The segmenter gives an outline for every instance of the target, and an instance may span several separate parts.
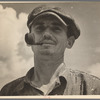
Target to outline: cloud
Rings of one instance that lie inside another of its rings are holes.
[[[100,47],[97,47],[95,50],[96,53],[100,53]]]
[[[25,13],[20,13],[17,18],[16,13],[16,11],[12,8],[7,7],[7,8],[4,9],[2,5],[0,5],[0,74],[1,72],[0,79],[0,88],[9,81],[10,81],[17,78],[18,77],[24,75],[27,71],[28,69],[34,65],[32,56],[30,48],[27,48],[27,47],[24,41],[24,36],[25,32],[29,31],[28,30],[26,24],[27,18],[27,14]],[[12,76],[10,77],[8,79],[8,76]],[[26,62],[27,59],[27,64]]]

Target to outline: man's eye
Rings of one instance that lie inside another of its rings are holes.
[[[44,31],[45,27],[40,25],[36,27],[35,30],[38,31]]]
[[[59,27],[53,27],[53,29],[52,27],[53,31],[60,32],[61,30],[61,28]]]

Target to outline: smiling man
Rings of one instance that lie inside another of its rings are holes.
[[[31,46],[32,50],[34,53],[34,67],[32,67],[24,77],[20,78],[9,83],[2,88],[0,95],[85,95],[96,94],[100,94],[100,81],[99,79],[95,77],[79,71],[75,71],[68,68],[67,67],[64,62],[64,55],[65,49],[70,49],[73,45],[75,41],[79,36],[80,35],[80,31],[78,27],[76,25],[73,19],[69,17],[64,13],[62,12],[60,8],[52,8],[44,6],[35,8],[30,14],[29,13],[27,24],[30,32],[25,35],[25,40],[27,44]]]

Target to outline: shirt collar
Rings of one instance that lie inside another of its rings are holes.
[[[57,69],[56,70],[50,81],[51,81],[60,76],[63,76],[64,71],[66,67],[65,64],[66,63],[61,63]],[[31,86],[31,78],[34,73],[34,67],[32,67],[27,73],[25,77],[24,82],[29,83]],[[57,80],[57,83],[59,83],[59,80]]]
[[[61,63],[56,70],[51,79],[51,82],[53,78],[54,79],[58,77],[63,76],[63,74],[65,70],[66,67],[64,63]]]
[[[65,74],[67,72],[65,71],[66,70],[66,67],[64,63],[61,63],[60,65],[55,72],[50,81],[52,82],[53,85],[50,85],[51,83],[48,83],[50,87],[49,87],[49,89],[48,89],[48,86],[45,87],[45,90],[47,89],[47,91],[43,91],[44,87],[42,89],[38,88],[32,85],[31,83],[31,78],[34,73],[34,67],[31,68],[30,70],[27,72],[26,76],[23,78],[23,81],[16,87],[15,91],[17,90],[17,91],[19,91],[24,88],[24,85],[25,83],[27,84],[27,83],[34,87],[34,88],[36,88],[42,91],[42,92],[44,92],[44,94],[47,94],[50,93],[50,91],[52,91],[52,89],[57,88],[59,85],[63,83],[61,82],[61,77],[60,76],[62,76],[67,81]],[[52,80],[54,81],[52,82]],[[67,70],[68,71],[68,70]],[[47,87],[47,88],[46,88]],[[50,90],[49,90],[50,89]]]
[[[65,70],[65,64],[63,63],[61,63],[55,72],[50,80],[50,81],[47,85],[43,85],[39,88],[37,88],[44,92],[45,96],[46,95],[52,91],[54,89],[52,88],[57,88],[61,83],[60,84],[60,79],[59,79],[61,75],[62,77]]]

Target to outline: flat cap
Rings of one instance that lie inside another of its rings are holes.
[[[80,35],[80,30],[76,24],[74,20],[74,18],[73,20],[70,16],[66,15],[66,14],[62,9],[58,7],[54,7],[54,8],[52,7],[48,7],[44,5],[42,6],[37,7],[34,9],[33,10],[28,16],[28,18],[27,25],[30,31],[32,24],[35,22],[33,20],[37,17],[46,12],[53,12],[54,13],[62,19],[66,24],[67,25],[69,26],[70,30],[70,36],[72,36],[72,34],[75,38],[76,40]]]

